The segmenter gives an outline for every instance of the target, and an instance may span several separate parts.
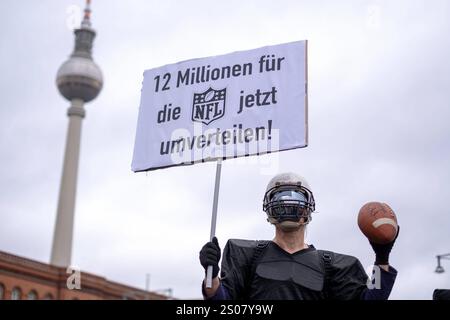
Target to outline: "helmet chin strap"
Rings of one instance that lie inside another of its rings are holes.
[[[300,219],[297,221],[288,220],[282,221],[281,222],[273,218],[268,218],[267,221],[274,225],[279,225],[280,229],[286,232],[290,232],[298,230],[299,228],[308,224],[309,220],[301,222]]]
[[[279,223],[278,224],[279,228],[285,232],[291,232],[296,231],[306,224],[299,222],[301,221],[295,222],[297,221],[283,221]]]

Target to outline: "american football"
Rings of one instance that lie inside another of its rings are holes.
[[[398,227],[397,218],[393,210],[387,204],[379,202],[370,202],[363,205],[360,210],[358,216],[358,225],[364,235],[373,242],[383,244],[391,242],[396,236]]]

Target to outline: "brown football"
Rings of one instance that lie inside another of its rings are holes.
[[[397,218],[394,212],[387,204],[379,202],[369,202],[362,206],[358,215],[358,225],[364,235],[373,242],[383,244],[391,242],[396,236],[398,227]]]

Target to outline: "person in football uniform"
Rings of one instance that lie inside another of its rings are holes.
[[[213,266],[213,279],[211,288],[206,288],[204,280],[202,286],[203,298],[209,300],[256,300],[266,299],[273,300],[314,300],[331,299],[348,300],[352,299],[371,300],[383,300],[388,299],[396,278],[397,272],[389,263],[389,255],[396,238],[388,244],[379,244],[369,241],[375,253],[374,274],[380,278],[368,280],[367,274],[358,259],[352,256],[317,249],[311,244],[305,244],[305,230],[315,209],[315,200],[310,187],[304,178],[294,173],[283,173],[275,176],[268,184],[263,202],[263,209],[267,215],[267,221],[275,226],[275,235],[273,240],[259,241],[236,239],[230,239],[225,246],[222,259],[221,274],[219,279],[219,263],[221,256],[221,249],[216,237],[204,245],[199,254],[200,262],[206,271],[208,266]]]

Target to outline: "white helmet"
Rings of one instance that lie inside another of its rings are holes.
[[[286,221],[294,221],[298,222],[302,217],[304,219],[302,224],[308,224],[311,220],[311,214],[315,209],[315,203],[313,194],[306,180],[302,177],[294,173],[281,173],[271,179],[267,186],[263,202],[263,209],[266,213],[268,217],[268,221],[273,224],[277,224]]]

